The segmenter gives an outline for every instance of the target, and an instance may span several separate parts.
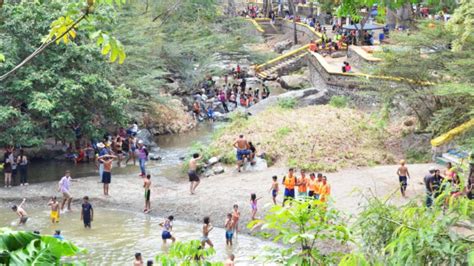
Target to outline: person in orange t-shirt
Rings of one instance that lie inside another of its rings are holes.
[[[313,40],[312,40],[309,45],[309,50],[313,52],[317,52],[317,49],[318,47],[315,41]]]
[[[305,171],[303,170],[300,171],[301,176],[297,181],[296,185],[298,186],[298,197],[301,198],[307,197],[307,194],[308,180],[305,175]]]
[[[283,178],[283,182],[281,183],[285,186],[284,199],[282,205],[283,207],[285,204],[286,200],[288,200],[290,198],[294,199],[295,197],[295,192],[294,188],[296,184],[296,179],[294,176],[294,170],[295,169],[291,168],[289,170],[288,176]]]
[[[321,173],[318,173],[316,182],[315,182],[314,186],[314,190],[313,195],[316,200],[320,199],[323,176]]]
[[[314,173],[311,173],[310,175],[310,179],[308,181],[308,196],[310,197],[314,197],[317,183],[317,180]]]
[[[331,192],[331,188],[329,184],[327,182],[327,178],[325,175],[322,180],[322,184],[320,190],[320,199],[322,202],[326,202],[328,198],[329,197]]]

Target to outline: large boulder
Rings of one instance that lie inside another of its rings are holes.
[[[273,48],[275,52],[279,53],[283,53],[282,52],[289,49],[292,45],[292,41],[290,40],[285,40],[276,43]]]
[[[286,75],[288,76],[284,76],[280,77],[279,81],[282,87],[289,90],[295,90],[302,89],[308,85],[309,84],[309,80],[303,75]]]
[[[155,147],[159,146],[155,143],[154,139],[154,135],[147,129],[140,129],[137,134],[136,138],[139,140],[143,141],[144,145],[148,147]]]

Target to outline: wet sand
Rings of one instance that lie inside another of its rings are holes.
[[[160,217],[174,215],[176,219],[189,222],[201,223],[203,216],[210,216],[216,225],[223,223],[226,214],[232,210],[233,204],[239,204],[241,212],[241,228],[250,220],[250,193],[256,193],[258,197],[263,196],[259,203],[257,217],[261,217],[272,205],[270,192],[271,176],[277,175],[280,181],[286,173],[287,168],[273,167],[265,170],[237,173],[234,168],[227,168],[224,174],[201,179],[196,195],[189,195],[189,183],[183,179],[179,182],[173,182],[168,179],[157,177],[158,181],[153,179],[151,197],[152,211],[149,215]],[[424,194],[423,177],[432,164],[419,164],[417,165],[408,165],[412,178],[409,182],[407,193],[408,199],[403,199],[398,191],[398,178],[396,174],[397,165],[378,166],[369,168],[349,169],[327,175],[332,188],[332,196],[336,207],[347,215],[357,214],[360,210],[360,205],[365,203],[364,197],[372,193],[381,196],[387,195],[395,192],[394,203],[401,203]],[[142,179],[138,175],[138,168],[137,175],[113,175],[110,187],[110,197],[102,196],[102,184],[98,183],[99,178],[95,176],[77,179],[72,184],[71,191],[74,198],[73,210],[78,211],[80,207],[80,199],[86,195],[90,197],[90,201],[96,206],[97,215],[100,215],[100,208],[110,208],[138,212],[142,212],[144,205],[144,195]],[[51,196],[56,195],[60,201],[63,197],[57,190],[57,181],[34,184],[24,187],[0,188],[0,200],[6,205],[20,203],[22,198],[27,198],[26,210],[34,208],[42,208],[47,209],[47,202]],[[282,201],[282,191],[279,192],[278,201]]]

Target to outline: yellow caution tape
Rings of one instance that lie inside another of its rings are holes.
[[[438,147],[450,141],[455,137],[467,131],[473,127],[474,127],[474,119],[471,119],[471,120],[457,127],[438,137],[431,140],[431,145],[434,147]]]

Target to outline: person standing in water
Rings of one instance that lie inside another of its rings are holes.
[[[51,210],[50,217],[53,224],[59,222],[60,214],[59,209],[60,211],[60,206],[58,201],[57,200],[56,196],[53,196],[47,205],[51,207]]]
[[[226,245],[231,246],[233,245],[232,241],[233,235],[233,223],[232,214],[230,213],[228,213],[225,221],[224,228],[225,226],[225,231]]]
[[[209,233],[215,228],[211,225],[210,220],[210,218],[206,216],[203,220],[203,224],[202,231],[203,235],[201,238],[201,243],[202,249],[204,249],[206,244],[206,243],[211,247],[213,247],[213,243],[212,242],[209,238]]]
[[[410,178],[410,173],[409,175],[408,169],[405,165],[405,160],[401,160],[400,162],[400,166],[397,171],[397,175],[399,176],[400,190],[403,197],[406,197],[406,193],[407,183],[408,178]]]
[[[135,252],[135,260],[133,264],[135,266],[141,266],[145,265],[143,263],[143,261],[141,253],[137,252],[136,254]]]
[[[174,218],[173,216],[169,216],[165,221],[159,224],[159,225],[163,227],[162,236],[163,244],[167,244],[166,243],[169,238],[174,243],[176,239],[172,236],[171,232],[173,227],[173,223],[171,222],[175,219]]]
[[[63,195],[63,200],[61,206],[61,211],[64,210],[64,206],[65,206],[67,202],[67,210],[70,211],[71,209],[72,195],[71,197],[70,189],[72,178],[70,175],[70,171],[68,169],[65,173],[65,176],[62,177],[58,184],[58,191],[62,193]]]
[[[239,225],[240,213],[239,208],[237,204],[234,204],[233,207],[232,215],[233,225],[233,231],[236,236],[239,230],[238,225]]]
[[[138,143],[138,149],[137,149],[139,164],[141,172],[140,176],[143,177],[147,176],[146,175],[146,162],[148,159],[148,151],[144,144],[142,140],[139,140]]]
[[[112,155],[105,155],[98,158],[98,159],[104,166],[103,175],[102,173],[103,192],[105,196],[109,196],[109,186],[111,182],[111,173],[113,160],[118,157]]]
[[[145,204],[144,213],[149,213],[151,210],[150,193],[151,195],[151,185],[152,183],[150,179],[151,179],[151,175],[149,173],[143,180],[144,182],[144,186],[143,184],[145,195]]]
[[[200,182],[200,180],[197,172],[198,162],[198,161],[202,159],[202,155],[201,157],[200,154],[196,153],[195,152],[189,162],[189,168],[188,173],[190,184],[190,193],[191,195],[195,194],[195,191]]]
[[[12,211],[14,211],[19,217],[19,221],[18,225],[23,225],[27,223],[28,217],[27,213],[23,208],[23,206],[26,201],[25,197],[19,206],[13,205],[12,207]]]
[[[81,213],[81,220],[83,221],[85,229],[86,228],[91,228],[91,222],[93,221],[94,213],[92,205],[89,202],[89,198],[88,196],[84,196],[83,199],[83,201]]]

